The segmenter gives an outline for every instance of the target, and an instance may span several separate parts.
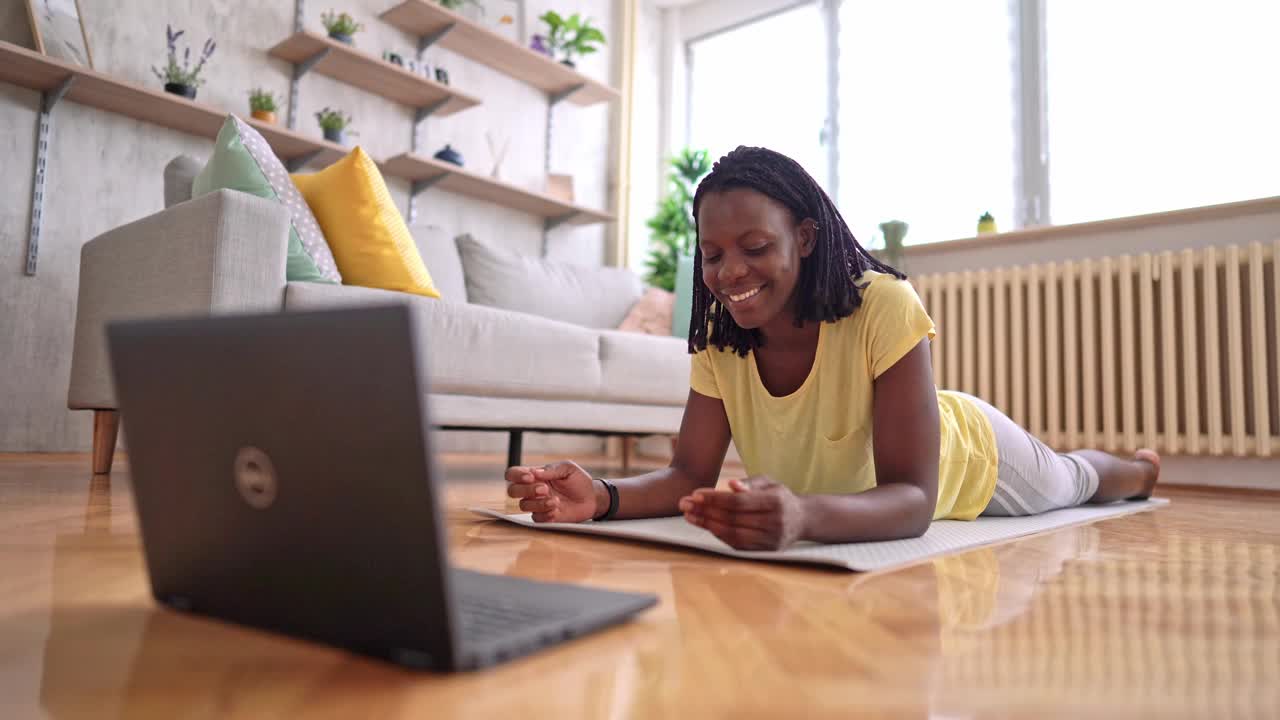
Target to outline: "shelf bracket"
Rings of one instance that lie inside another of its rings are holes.
[[[309,72],[319,62],[331,53],[331,48],[324,48],[308,58],[297,64],[295,70],[295,76],[300,78]]]
[[[426,106],[417,108],[415,112],[415,124],[420,123],[425,119],[448,104],[453,99],[450,97],[446,97]]]
[[[294,66],[290,84],[289,107],[287,125],[289,129],[296,129],[299,86],[301,78],[311,70],[315,65],[326,57],[331,52],[331,48],[325,48]]]
[[[574,219],[580,213],[577,211],[573,211],[562,215],[545,219],[541,242],[540,257],[546,257],[549,243],[549,235],[552,230]]]
[[[419,139],[421,122],[448,104],[453,99],[450,97],[446,97],[426,106],[420,107],[415,110],[414,121],[411,130],[411,152],[417,153],[421,144]]]
[[[317,149],[303,154],[290,159],[285,162],[286,168],[291,172],[295,172],[303,168],[317,158],[324,151]]]
[[[550,165],[553,131],[553,112],[556,105],[585,87],[585,83],[580,83],[564,90],[550,95],[546,111],[544,158],[544,171],[550,173]]]
[[[563,101],[575,93],[585,88],[587,84],[583,83],[580,83],[571,87],[556,93],[550,94],[550,105],[553,106]]]
[[[57,87],[42,93],[41,103],[38,119],[37,137],[35,149],[35,161],[30,214],[30,225],[24,273],[28,276],[36,275],[43,214],[44,188],[51,133],[52,110],[71,88],[76,78],[72,75],[64,79]]]
[[[577,211],[573,211],[556,217],[546,219],[544,223],[544,231],[550,231],[574,219],[579,214]]]
[[[450,23],[435,31],[435,32],[419,37],[418,49],[419,57],[427,49],[447,35],[456,27],[456,23]]]
[[[408,224],[412,224],[415,222],[417,213],[416,208],[416,202],[419,195],[426,190],[445,179],[452,173],[445,172],[441,174],[430,178],[413,181],[410,188],[408,220]]]

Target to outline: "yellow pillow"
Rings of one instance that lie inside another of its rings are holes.
[[[321,227],[345,284],[413,293],[434,298],[440,297],[401,214],[394,204],[379,170],[370,157],[358,146],[344,158],[317,173],[290,175]]]

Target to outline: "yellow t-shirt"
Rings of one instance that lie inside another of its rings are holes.
[[[710,346],[692,357],[691,384],[694,391],[723,401],[735,444],[749,475],[765,474],[801,494],[852,494],[876,486],[872,439],[873,382],[926,337],[934,337],[934,326],[911,284],[885,274],[869,272],[861,278],[863,304],[849,316],[833,323],[821,323],[814,365],[801,387],[783,398],[770,395],[759,376],[753,352],[742,358],[728,348],[722,351]],[[980,409],[963,395],[939,390],[941,444],[938,495],[934,519],[974,519],[985,509],[996,487],[997,459],[993,430]]]

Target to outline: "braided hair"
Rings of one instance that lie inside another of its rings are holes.
[[[865,271],[874,270],[905,280],[904,274],[876,259],[859,244],[827,194],[798,162],[767,148],[740,146],[719,159],[697,188],[693,201],[695,240],[692,307],[688,347],[691,354],[706,348],[709,343],[721,350],[730,347],[743,358],[751,349],[763,345],[763,338],[757,329],[748,330],[738,326],[726,308],[716,300],[702,278],[702,251],[696,240],[701,237],[697,221],[699,207],[708,193],[743,188],[754,190],[780,203],[788,209],[797,223],[809,218],[816,221],[814,252],[802,261],[796,289],[797,297],[795,324],[799,328],[805,321],[832,322],[850,315],[862,302],[861,287],[855,282]]]

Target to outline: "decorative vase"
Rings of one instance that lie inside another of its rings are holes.
[[[324,139],[341,145],[345,145],[345,129],[326,128],[322,128]]]
[[[196,87],[191,85],[180,83],[165,83],[164,90],[169,93],[185,97],[189,99],[195,99],[197,91]]]
[[[252,110],[250,115],[254,118],[270,124],[275,124],[277,121],[277,116],[274,111],[258,110]]]
[[[328,35],[330,38],[348,45],[354,45],[352,36],[348,34],[330,31]]]
[[[882,253],[881,261],[901,271],[905,240],[909,227],[907,223],[897,220],[880,223],[879,227],[883,236],[885,247]]]
[[[433,156],[439,160],[460,166],[463,166],[463,156],[450,147],[452,145],[446,144],[447,145]]]

